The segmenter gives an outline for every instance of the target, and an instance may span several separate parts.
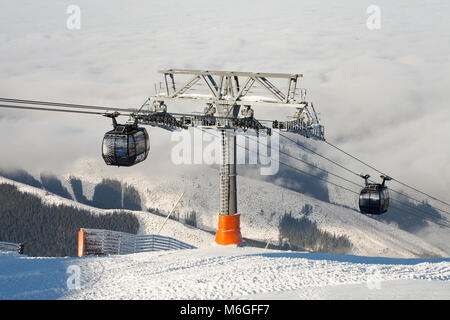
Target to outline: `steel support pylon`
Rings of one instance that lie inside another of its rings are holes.
[[[228,245],[232,244],[237,245],[242,244],[242,238],[240,230],[240,216],[237,212],[237,198],[236,175],[236,140],[235,129],[227,129],[226,123],[225,126],[220,129],[221,137],[220,141],[221,145],[220,182],[220,205],[218,221],[218,228],[216,234],[216,243],[222,245]]]
[[[234,134],[234,130],[221,129],[221,153],[220,176],[220,215],[232,215],[237,213],[236,194],[236,138]]]

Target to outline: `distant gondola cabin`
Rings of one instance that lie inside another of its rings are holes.
[[[367,182],[369,177],[368,175],[362,177],[366,179],[366,185],[361,191],[359,198],[359,204],[360,212],[364,214],[372,214],[376,215],[378,214],[382,214],[388,211],[389,205],[389,193],[388,189],[385,185],[385,180],[391,180],[391,178],[389,177],[382,176],[383,180],[381,184]]]
[[[381,214],[387,212],[389,205],[389,193],[387,187],[382,187],[379,185],[369,185],[362,190],[360,194],[359,203],[360,211],[365,214]]]

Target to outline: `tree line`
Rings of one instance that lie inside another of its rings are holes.
[[[347,236],[337,236],[325,231],[319,229],[316,223],[309,220],[304,214],[297,218],[293,217],[291,213],[285,213],[281,219],[279,225],[280,242],[283,243],[286,249],[302,250],[335,254],[348,254],[352,248],[352,244]]]
[[[80,228],[95,228],[112,230],[136,234],[139,228],[139,223],[137,217],[130,213],[118,210],[111,213],[98,215],[85,210],[63,205],[52,205],[44,204],[39,197],[28,193],[22,193],[15,186],[8,184],[0,184],[0,241],[24,243],[24,254],[31,256],[55,257],[60,256],[76,256],[78,242],[77,233]]]
[[[48,173],[41,173],[39,181],[26,171],[22,169],[8,170],[0,169],[0,176],[38,188],[42,189],[67,199],[76,201],[94,207],[104,209],[119,209],[134,210],[138,211],[142,210],[141,199],[138,191],[133,186],[126,184],[122,184],[120,181],[112,179],[103,179],[100,183],[95,186],[94,192],[92,200],[87,199],[84,195],[83,190],[82,181],[75,177],[71,177],[69,182],[73,192],[74,197],[55,175]]]

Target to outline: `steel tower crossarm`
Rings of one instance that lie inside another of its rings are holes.
[[[274,73],[256,73],[252,72],[230,71],[222,71],[200,70],[178,69],[169,69],[165,70],[159,70],[158,73],[169,74],[174,74],[197,75],[201,75],[224,76],[234,76],[247,77],[256,75],[264,77],[275,78],[283,78],[302,77],[302,74],[296,74]]]
[[[225,103],[229,104],[258,106],[284,106],[301,107],[302,101],[296,101],[295,98],[298,79],[302,77],[302,74],[264,73],[224,71],[210,71],[178,69],[169,69],[158,71],[164,75],[164,88],[155,96],[149,98],[153,100],[166,102],[175,101],[181,101],[192,100],[198,102],[223,104]],[[248,95],[249,91],[256,83],[259,84],[265,91],[266,95],[257,99]],[[200,80],[204,83],[209,90],[209,94],[201,95],[189,92]],[[287,90],[284,92],[271,82],[274,79],[286,79],[287,83]],[[175,75],[188,76],[192,77],[179,88],[175,82]]]

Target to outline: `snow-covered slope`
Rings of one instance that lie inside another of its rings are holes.
[[[238,176],[238,210],[241,215],[241,229],[243,237],[257,240],[279,242],[279,220],[286,213],[292,213],[294,217],[300,217],[300,211],[307,204],[313,208],[307,215],[309,219],[316,222],[320,229],[339,235],[346,235],[353,245],[352,254],[368,256],[401,257],[412,257],[449,256],[447,248],[430,243],[415,235],[399,229],[394,225],[386,224],[367,217],[352,209],[318,200],[300,193],[280,187],[270,183]],[[144,176],[140,174],[123,175],[119,168],[116,176],[111,175],[110,168],[99,167],[94,160],[84,159],[70,172],[60,177],[66,187],[70,190],[69,178],[76,177],[82,181],[84,194],[87,198],[92,198],[94,187],[105,177],[113,178],[132,185],[139,191],[144,209],[158,209],[164,212],[169,212],[180,195],[186,192],[175,210],[180,214],[187,214],[195,210],[199,229],[214,231],[217,225],[219,179],[217,170],[203,165],[201,170],[184,170],[173,175],[162,175]],[[210,245],[213,241],[213,236],[209,233],[201,231],[199,235],[197,230],[184,226],[182,231],[169,227],[178,222],[170,220],[162,233],[176,238],[196,246]],[[16,183],[20,190],[37,194],[47,203],[63,203],[89,209],[95,212],[109,212],[80,204],[48,193],[42,190]],[[140,233],[153,233],[157,231],[164,218],[144,212],[136,212],[141,224]],[[449,234],[441,227],[430,224],[438,233]],[[13,182],[0,177],[0,182]]]
[[[134,254],[130,255],[74,258],[35,258],[11,254],[0,253],[0,299],[450,299],[450,258],[425,259],[407,258],[367,257],[357,255],[334,255],[260,249],[251,247],[219,246],[214,244],[214,237],[209,233],[169,220],[161,233],[194,245],[199,249]],[[263,232],[257,228],[262,226],[275,237],[279,215],[260,214],[251,206],[261,205],[271,210],[277,207],[269,200],[282,195],[282,210],[294,209],[304,203],[310,203],[314,209],[308,216],[327,230],[348,235],[359,252],[369,252],[373,255],[394,256],[418,256],[422,254],[446,254],[408,233],[361,216],[349,209],[318,201],[297,193],[265,183],[256,183],[257,197],[254,201],[240,203],[242,210],[249,210],[242,215],[244,237],[253,233],[263,239]],[[212,213],[200,210],[199,219],[204,226],[215,228],[215,197],[208,198],[206,193],[215,189],[213,182],[206,190],[199,187],[204,174],[214,174],[207,169],[195,179],[187,174],[179,181],[154,179],[151,184],[139,184],[138,176],[131,179],[145,197],[145,204],[170,209],[181,190],[186,186],[186,195],[178,210],[210,208]],[[64,204],[90,210],[97,214],[103,214],[110,211],[90,207],[56,196],[45,191],[0,177],[0,183],[10,183],[16,185],[19,190],[37,195],[47,204]],[[145,212],[134,212],[140,221],[141,227],[140,233],[155,233],[164,222],[164,218]],[[250,182],[240,176],[240,186],[243,195],[249,192],[245,187]],[[74,270],[79,270],[80,287],[73,288]],[[90,175],[87,184],[94,184],[95,175]]]
[[[241,225],[243,237],[267,241],[279,241],[278,222],[283,214],[291,212],[295,216],[300,216],[299,212],[306,203],[314,207],[307,217],[316,222],[320,228],[338,235],[346,235],[354,246],[352,254],[372,256],[405,257],[448,256],[448,252],[392,225],[385,224],[360,214],[356,211],[340,206],[320,201],[306,195],[277,186],[273,184],[244,177],[238,175],[238,210],[241,215]],[[185,193],[176,210],[181,213],[188,213],[194,210],[197,214],[197,224],[201,229],[215,230],[217,223],[219,179],[217,170],[203,165],[201,170],[187,170],[175,175],[157,175],[147,176],[130,174],[124,177],[119,170],[114,178],[131,184],[139,191],[143,200],[143,206],[150,208],[157,208],[167,212],[171,210],[174,204],[184,190]],[[104,169],[95,165],[95,161],[85,159],[76,166],[76,170],[64,176],[67,180],[70,175],[78,177],[87,185],[94,185],[100,182],[105,175]]]
[[[300,193],[285,189],[276,185],[239,176],[238,181],[238,206],[241,217],[242,233],[244,237],[257,240],[278,242],[279,238],[278,224],[283,214],[289,212],[299,217],[299,213],[305,204],[313,206],[308,218],[316,222],[321,229],[339,235],[346,235],[353,244],[352,254],[369,256],[408,257],[449,256],[447,251],[422,239],[417,236],[399,229],[395,226],[382,223],[360,214],[356,211],[340,206],[320,201]],[[98,167],[95,161],[84,159],[69,173],[60,177],[68,187],[67,181],[73,176],[82,180],[85,196],[92,198],[92,189],[106,176],[131,184],[140,192],[144,208],[156,208],[164,212],[169,212],[180,195],[184,191],[184,195],[176,209],[179,214],[195,211],[197,215],[197,225],[200,229],[215,231],[217,224],[218,200],[218,172],[212,168],[203,166],[201,170],[187,170],[173,175],[161,176],[125,175],[119,170],[116,177],[109,171],[107,176],[104,167]],[[161,222],[161,218],[144,212],[136,214],[142,223],[141,233],[155,232]],[[27,186],[20,186],[21,190],[38,193],[48,203],[58,203],[63,202],[82,207],[87,207]],[[183,233],[173,232],[179,240],[188,242]],[[211,243],[212,236],[208,233],[204,233],[208,235],[205,243]],[[438,226],[434,226],[438,231],[443,232]],[[98,212],[103,210],[91,209]],[[186,237],[190,233],[186,230]]]
[[[118,256],[71,258],[32,258],[9,254],[0,254],[0,299],[207,299],[403,299],[450,299],[450,259],[398,259],[291,252],[250,248],[213,246],[209,248],[146,253]],[[79,275],[78,288],[74,279]]]
[[[214,236],[207,232],[194,228],[188,226],[173,220],[169,219],[165,222],[165,218],[148,212],[134,211],[127,211],[132,213],[138,218],[140,226],[139,234],[155,234],[161,230],[160,234],[166,236],[175,238],[199,248],[204,247],[210,247],[214,241]],[[6,183],[15,185],[19,191],[33,194],[41,198],[44,204],[53,205],[64,205],[71,206],[86,210],[98,215],[112,212],[113,210],[109,210],[99,209],[60,197],[41,189],[33,187],[4,178],[0,176],[0,184]]]

